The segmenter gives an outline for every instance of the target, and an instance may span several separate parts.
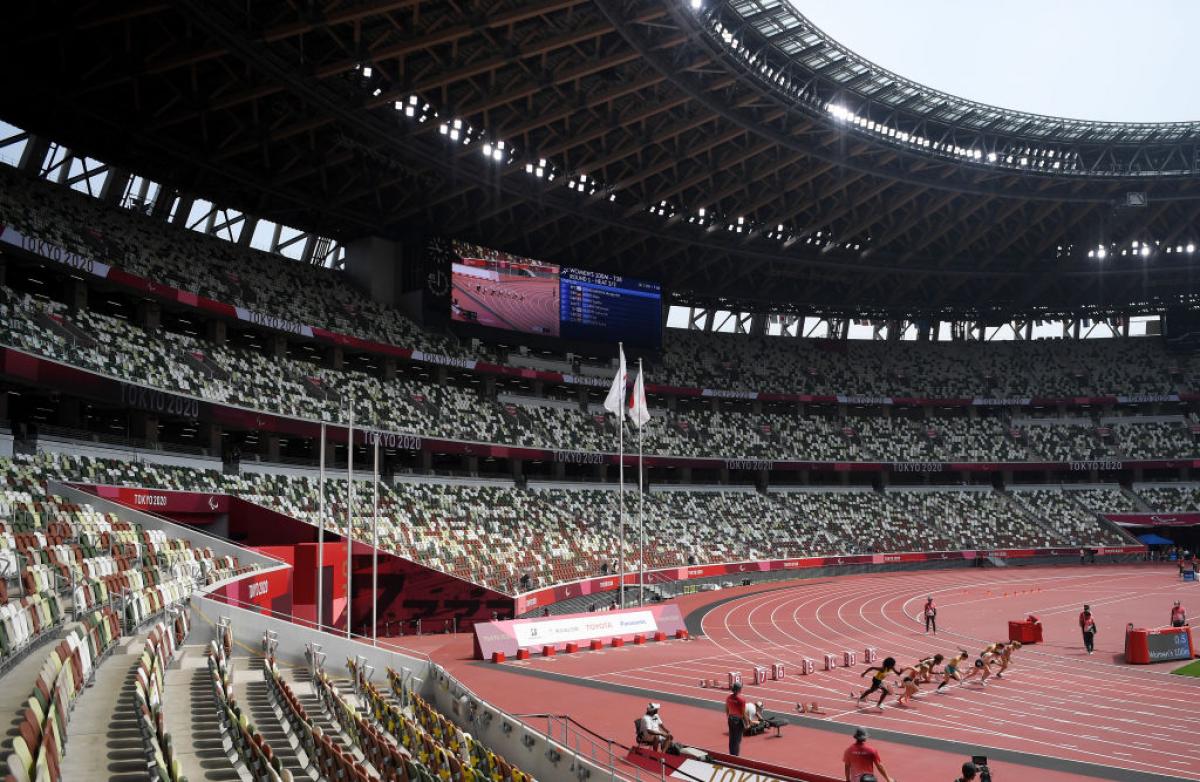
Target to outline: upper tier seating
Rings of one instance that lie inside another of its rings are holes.
[[[402,374],[390,382],[360,371],[326,369],[306,360],[268,357],[256,351],[213,346],[195,338],[160,330],[152,334],[122,319],[87,311],[71,313],[64,305],[0,287],[0,342],[116,377],[206,399],[289,416],[344,420],[346,401],[352,399],[359,424],[425,436],[570,450],[613,451],[616,431],[612,418],[569,402],[506,396],[501,403],[459,386],[424,381]],[[1090,419],[1038,420],[1014,428],[1003,416],[919,418],[783,414],[697,408],[659,411],[644,433],[644,452],[686,456],[845,461],[945,461],[1075,460],[1105,458],[1173,458],[1197,452],[1188,424],[1140,421],[1132,417],[1119,423],[1106,437]],[[76,333],[99,335],[90,341],[74,337]],[[56,324],[69,324],[75,331],[65,332]]]
[[[1198,369],[1189,357],[1168,355],[1158,339],[963,343],[855,342],[690,332],[671,329],[666,334],[662,367],[650,367],[651,381],[668,385],[754,391],[940,398],[1005,397],[1063,397],[1117,394],[1165,394],[1200,386]],[[340,273],[278,257],[112,207],[64,187],[33,179],[7,166],[0,166],[0,223],[149,279],[256,312],[378,341],[461,358],[504,361],[506,354],[424,331],[391,308],[375,303]],[[561,358],[554,365],[579,368],[579,361]]]

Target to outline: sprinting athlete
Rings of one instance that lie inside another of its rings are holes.
[[[866,697],[877,690],[882,690],[877,706],[881,709],[884,702],[891,693],[890,689],[885,683],[888,674],[897,674],[895,657],[888,657],[883,661],[881,666],[869,666],[860,674],[860,678],[873,671],[871,686],[856,698],[860,704]],[[855,697],[852,691],[850,697]]]
[[[930,682],[935,672],[934,668],[942,663],[944,658],[941,654],[936,654],[930,657],[923,658],[912,666],[904,670],[902,677],[910,675],[917,684],[926,683]]]
[[[969,653],[965,650],[960,650],[959,654],[947,661],[943,671],[943,679],[934,692],[942,692],[944,687],[952,680],[962,683],[963,679],[958,669],[969,659]]]
[[[910,705],[912,698],[919,690],[919,685],[915,668],[909,668],[902,673],[900,682],[901,692],[897,698],[897,705],[906,708]]]
[[[996,679],[1001,679],[1004,672],[1010,665],[1013,652],[1022,646],[1021,642],[1017,641],[1011,641],[1003,646],[999,654],[1000,664],[999,669],[996,674]]]

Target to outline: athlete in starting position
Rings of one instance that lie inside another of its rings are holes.
[[[952,680],[961,682],[963,680],[958,670],[969,658],[969,653],[965,650],[960,650],[959,654],[947,661],[943,671],[943,679],[935,691],[942,692],[944,687]]]
[[[1017,649],[1021,648],[1021,642],[1017,641],[1011,641],[1001,647],[999,656],[1000,662],[1000,667],[996,674],[996,679],[1001,679],[1003,673],[1010,665],[1013,652]]]
[[[871,686],[856,698],[860,704],[866,697],[877,690],[882,690],[877,706],[881,709],[884,702],[891,693],[885,682],[888,675],[897,673],[895,666],[896,662],[894,658],[888,657],[883,661],[881,666],[869,666],[860,674],[860,678],[868,673],[875,672],[872,678]],[[852,691],[850,697],[856,697]]]

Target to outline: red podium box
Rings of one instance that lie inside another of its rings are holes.
[[[1009,641],[1018,641],[1023,644],[1028,644],[1041,643],[1043,640],[1042,626],[1040,622],[1016,621],[1009,621],[1008,625],[1009,629]]]

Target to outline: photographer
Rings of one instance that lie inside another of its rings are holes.
[[[968,761],[963,764],[961,770],[961,776],[954,781],[956,782],[991,782],[990,770],[987,765],[985,757],[975,757],[972,761]]]

